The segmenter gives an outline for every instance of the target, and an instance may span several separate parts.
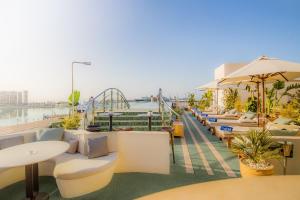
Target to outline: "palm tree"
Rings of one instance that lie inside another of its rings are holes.
[[[195,94],[191,93],[188,98],[188,103],[190,107],[194,107],[195,105],[196,99],[195,98]]]

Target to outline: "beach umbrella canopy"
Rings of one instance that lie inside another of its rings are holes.
[[[262,95],[263,99],[262,106],[262,112],[265,113],[265,83],[270,83],[279,80],[287,81],[291,81],[295,80],[300,77],[300,63],[296,63],[282,60],[275,58],[270,58],[266,56],[262,56],[257,59],[253,61],[241,68],[230,74],[219,82],[219,84],[227,84],[240,81],[247,81],[262,84]]]
[[[219,87],[222,87],[218,85],[219,81],[220,80],[215,80],[213,81],[212,81],[206,84],[200,86],[194,89],[196,89],[202,91],[208,90],[212,90],[216,91],[216,100],[217,108],[216,106],[217,112],[218,115],[218,91]]]
[[[222,86],[218,85],[218,84],[220,80],[216,80],[212,81],[206,84],[196,87],[195,89],[200,90],[211,90],[209,89],[214,90],[218,89]]]
[[[266,82],[273,82],[277,80],[290,81],[294,80],[300,77],[300,63],[296,63],[282,60],[275,58],[270,58],[266,56],[262,56],[257,59],[253,61],[241,68],[232,73],[223,79],[220,83],[230,83],[240,81],[247,81],[260,82],[263,80]]]
[[[218,107],[218,98],[219,90],[225,89],[230,87],[231,88],[238,88],[236,84],[240,84],[242,82],[240,81],[239,81],[234,84],[233,83],[231,84],[221,85],[219,84],[220,80],[214,80],[206,84],[199,86],[194,89],[202,91],[208,90],[212,90],[216,92],[216,97],[217,111],[217,115],[219,110]]]

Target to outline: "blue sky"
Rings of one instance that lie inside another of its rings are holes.
[[[78,0],[12,1],[0,1],[0,20],[1,24],[0,47],[0,72],[3,76],[0,80],[0,90],[29,90],[31,101],[58,100],[65,100],[71,91],[71,62],[75,60],[92,61],[92,67],[75,66],[75,85],[85,99],[96,94],[109,87],[116,87],[121,89],[128,98],[133,98],[157,93],[159,87],[163,88],[167,96],[183,96],[197,86],[212,80],[214,69],[223,63],[230,62],[248,62],[263,54],[287,60],[300,62],[299,54],[300,50],[300,3],[291,0],[273,1],[256,0],[250,1],[232,1],[172,0],[110,0],[104,1]]]

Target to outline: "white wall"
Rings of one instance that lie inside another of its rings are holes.
[[[221,65],[215,69],[214,74],[215,80],[219,80],[225,77],[231,73],[242,67],[246,65],[246,63],[226,63]],[[223,90],[219,90],[218,93],[218,107],[222,109],[223,107],[224,109],[224,92]],[[243,100],[248,97],[247,92],[245,95],[245,92],[240,92],[241,94],[241,99]]]
[[[242,67],[246,65],[246,63],[227,63],[223,64],[216,68],[214,74],[215,80],[221,79],[233,72]]]

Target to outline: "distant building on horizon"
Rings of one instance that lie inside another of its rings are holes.
[[[22,92],[18,92],[17,102],[18,100],[17,104],[20,105],[23,103],[22,98],[23,100],[23,96]]]
[[[28,103],[28,92],[27,90],[25,91],[0,91],[0,105],[27,105]]]
[[[28,91],[26,90],[24,91],[23,92],[23,99],[22,103],[23,105],[27,105],[28,103]]]

